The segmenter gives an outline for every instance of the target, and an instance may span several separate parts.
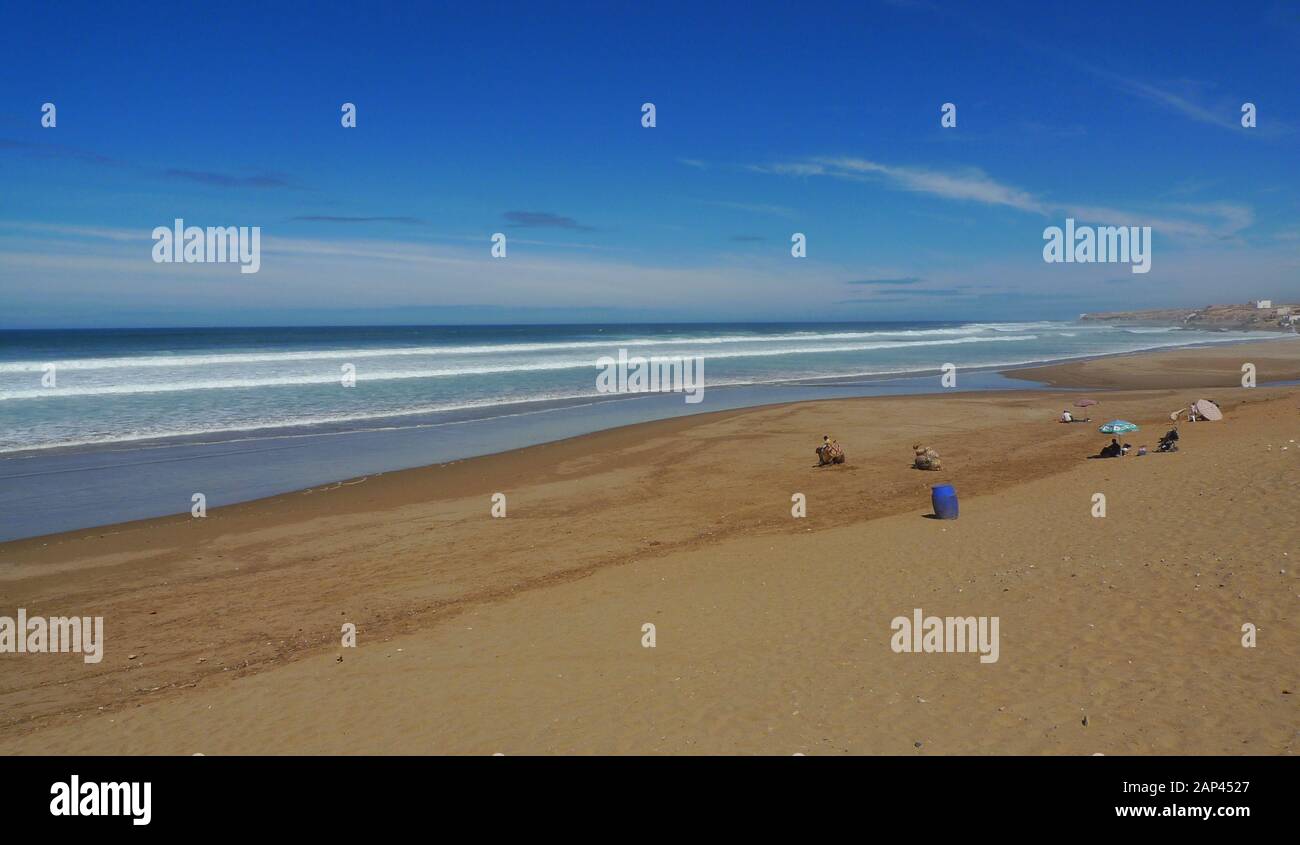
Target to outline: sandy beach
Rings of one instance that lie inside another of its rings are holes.
[[[1190,348],[1111,357],[1025,368],[1007,372],[1006,376],[1043,383],[1054,386],[1122,389],[1153,388],[1242,387],[1243,364],[1254,364],[1257,383],[1300,381],[1300,339],[1293,335],[1278,339],[1217,348]]]
[[[672,754],[1294,754],[1300,747],[1296,483],[1300,470],[1300,389],[1264,383],[1300,379],[1300,342],[1283,340],[1062,364],[1020,372],[1051,390],[832,400],[725,412],[637,425],[486,457],[362,478],[210,511],[205,519],[175,516],[0,544],[0,613],[104,616],[104,661],[87,666],[78,655],[0,655],[0,754]],[[890,620],[918,609],[940,616],[998,616],[1000,658],[983,664],[974,653],[894,653]],[[1181,452],[1088,461],[1107,440],[1095,424],[1118,416],[1143,427],[1125,440],[1151,447],[1201,387],[1212,388],[1226,421],[1182,425]],[[960,520],[930,519],[930,485],[950,482],[960,494]],[[1094,388],[1093,425],[1056,424],[1079,387]],[[847,465],[816,469],[813,449],[829,433],[847,448]],[[909,466],[914,442],[939,450],[944,469],[925,473]],[[1261,387],[1239,387],[1243,361],[1255,362]],[[340,646],[343,624],[356,625],[357,647]],[[1242,647],[1244,624],[1257,626],[1258,646]],[[506,517],[492,518],[493,494],[505,494]],[[793,495],[806,497],[807,517],[791,516]],[[1106,495],[1106,517],[1093,517],[1094,493]],[[642,647],[644,624],[655,625],[655,647]]]

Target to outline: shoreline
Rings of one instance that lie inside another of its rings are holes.
[[[0,672],[0,751],[7,753],[914,753],[913,738],[934,753],[1286,753],[1292,711],[1272,683],[1292,689],[1299,645],[1288,591],[1271,563],[1296,539],[1267,526],[1288,518],[1286,473],[1260,471],[1300,452],[1264,452],[1259,438],[1296,437],[1295,389],[1261,388],[1220,396],[1229,422],[1189,426],[1179,455],[1087,462],[1104,438],[1089,427],[1055,424],[1054,404],[1077,394],[1030,391],[832,400],[720,412],[605,431],[561,442],[213,509],[205,520],[171,517],[3,544],[0,586],[7,608],[105,616],[104,662],[88,668],[74,655],[26,658],[23,671]],[[1005,639],[1000,663],[889,652],[887,619],[912,609],[1000,615]],[[1102,407],[1143,424],[1142,442],[1153,442],[1177,390],[1102,393]],[[1213,634],[1245,616],[1270,633],[1272,645],[1247,666]],[[1208,650],[1225,659],[1210,688],[1193,679],[1197,709],[1169,695],[1190,681],[1170,668]],[[962,520],[923,520],[932,483],[954,483],[962,494]],[[1223,504],[1193,495],[1172,512],[1164,505],[1169,490],[1192,491],[1209,472],[1236,500],[1226,520]],[[826,429],[847,446],[848,465],[815,470],[810,449]],[[932,475],[907,466],[916,438],[939,448],[946,468]],[[1099,486],[1113,498],[1109,520],[1088,517],[1089,497]],[[1242,566],[1192,554],[1227,545],[1245,558]],[[649,653],[637,644],[647,619],[659,626],[659,648]],[[1148,660],[1122,645],[1136,635],[1160,643]],[[357,624],[358,648],[338,648],[341,621]],[[807,495],[807,517],[791,519],[791,490]],[[505,520],[488,514],[495,490],[509,496]],[[1250,707],[1253,743],[1241,745],[1242,706]],[[1193,625],[1165,631],[1161,621],[1186,612]],[[1202,571],[1235,591],[1198,586]],[[1088,732],[1077,728],[1080,711],[1094,720]]]
[[[340,435],[418,427],[469,424],[507,417],[546,413],[571,407],[587,407],[605,402],[644,399],[636,395],[593,394],[552,399],[518,401],[433,411],[418,410],[394,414],[301,423],[144,436],[138,438],[84,441],[0,451],[0,460],[22,460],[48,456],[84,454],[107,450],[123,450],[250,442],[296,437]],[[1155,346],[1129,351],[1078,355],[1002,364],[984,364],[960,369],[963,373],[993,375],[1031,381],[1039,381],[1022,373],[1093,361],[1194,350],[1290,341],[1292,334],[1282,338],[1260,330],[1257,337],[1217,341],[1201,341],[1173,347]],[[891,382],[929,380],[941,374],[941,369],[930,368],[892,372],[871,372],[827,377],[811,376],[785,380],[725,383],[712,386],[707,390],[764,389],[800,387],[845,387],[887,384]],[[513,405],[529,406],[516,413],[455,419],[453,414],[472,414],[478,410]],[[445,420],[397,425],[395,421],[447,415]],[[337,427],[360,422],[394,423],[364,427]],[[1042,381],[1040,387],[1071,387],[1068,383],[1058,384]],[[1274,381],[1300,381],[1300,369],[1291,377]],[[767,402],[743,407],[762,407],[781,402]]]
[[[1289,335],[1285,337],[1264,338],[1219,346],[1207,345],[1100,356],[1084,359],[1060,361],[1003,371],[1005,377],[1032,381],[1046,388],[1105,389],[1128,389],[1240,387],[1243,374],[1241,368],[1248,358],[1234,352],[1243,347],[1256,348],[1261,354],[1249,355],[1249,362],[1255,364],[1257,386],[1281,386],[1300,381],[1300,336]],[[1139,359],[1139,369],[1125,370],[1133,359]],[[1203,355],[1204,350],[1218,350],[1220,355]]]
[[[193,491],[204,492],[209,507],[223,507],[355,480],[504,453],[631,426],[732,411],[771,408],[803,402],[892,395],[938,395],[1115,387],[1162,387],[1168,374],[1140,382],[1115,378],[1112,369],[1138,359],[1158,368],[1165,360],[1185,360],[1222,383],[1232,373],[1237,349],[1260,344],[1260,382],[1300,380],[1293,341],[1270,338],[1060,360],[1055,363],[965,371],[956,390],[936,388],[937,371],[925,376],[883,377],[866,382],[765,385],[751,388],[731,387],[710,392],[712,409],[681,405],[676,393],[619,399],[500,416],[389,428],[287,433],[267,437],[195,442],[148,441],[101,448],[67,448],[0,455],[0,467],[13,468],[5,477],[15,482],[7,497],[0,493],[0,508],[9,525],[0,525],[0,543],[189,513]],[[66,488],[77,488],[79,495],[69,498]],[[1107,373],[1106,379],[1091,378],[1097,372]]]

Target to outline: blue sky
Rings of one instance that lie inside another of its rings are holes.
[[[1084,311],[1300,297],[1300,7],[1293,3],[949,4],[899,0],[802,9],[786,4],[459,4],[313,4],[297,12],[275,3],[170,4],[137,17],[100,3],[23,4],[9,9],[0,44],[0,327],[424,322],[1059,318]],[[1042,262],[1043,230],[1070,217],[1096,225],[1152,225],[1152,272],[1134,276],[1125,265],[1049,265]],[[197,226],[262,226],[262,269],[152,263],[150,231],[179,217]],[[340,127],[341,103],[357,104],[357,128]],[[507,234],[507,258],[490,257],[491,233]],[[1258,127],[1240,127],[1241,103],[1257,105]],[[808,258],[790,257],[790,236],[807,235]],[[57,105],[57,128],[40,127],[42,103]],[[957,104],[957,127],[940,127],[942,103]],[[641,103],[656,104],[657,127],[641,127]]]

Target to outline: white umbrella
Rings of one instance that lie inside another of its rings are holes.
[[[1216,421],[1223,419],[1222,413],[1218,406],[1206,399],[1200,399],[1193,405],[1198,416],[1205,420]]]

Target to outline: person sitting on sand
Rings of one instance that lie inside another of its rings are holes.
[[[1122,447],[1114,437],[1111,442],[1100,451],[1099,457],[1106,458],[1119,457],[1122,453]]]
[[[823,466],[829,464],[843,464],[845,461],[845,455],[844,451],[837,441],[832,441],[827,434],[823,436],[823,444],[816,449],[819,461],[818,466]]]
[[[1073,422],[1073,417],[1071,413],[1067,409],[1063,410],[1060,418],[1060,422],[1065,423],[1069,423]]]

